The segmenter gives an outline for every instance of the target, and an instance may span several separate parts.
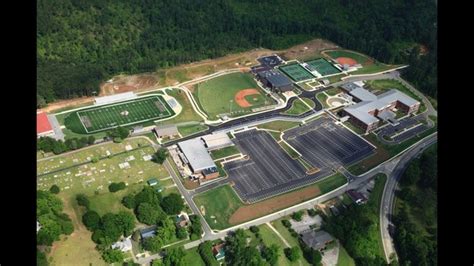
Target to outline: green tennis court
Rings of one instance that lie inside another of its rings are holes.
[[[341,71],[334,66],[325,59],[321,58],[317,59],[306,62],[309,66],[310,68],[315,70],[323,76],[325,76],[338,73],[341,72]]]
[[[297,82],[300,81],[315,78],[314,76],[300,65],[298,64],[292,64],[290,65],[280,66],[279,69],[293,80]]]

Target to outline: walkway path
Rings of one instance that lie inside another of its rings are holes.
[[[267,222],[266,224],[270,229],[274,231],[277,236],[282,240],[286,247],[291,248],[291,247],[284,237],[272,226],[270,222]]]

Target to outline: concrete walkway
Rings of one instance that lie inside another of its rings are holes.
[[[270,229],[274,231],[277,236],[282,240],[286,247],[290,248],[291,247],[284,237],[272,226],[270,222],[267,222],[266,224]]]

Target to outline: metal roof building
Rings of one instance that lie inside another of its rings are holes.
[[[156,126],[155,129],[156,134],[160,137],[172,136],[179,135],[179,132],[176,125],[163,125],[161,126]]]
[[[293,85],[292,87],[293,82],[287,77],[280,72],[274,69],[258,72],[257,76],[266,86],[283,91],[288,91],[293,89]]]
[[[202,138],[204,141],[209,151],[210,150],[217,149],[233,145],[233,143],[230,139],[226,133],[214,133],[216,134],[211,134],[203,136]]]
[[[206,169],[212,168],[216,168],[216,166],[203,143],[199,138],[196,138],[177,143],[179,147],[188,161],[191,168],[194,173],[199,172]]]

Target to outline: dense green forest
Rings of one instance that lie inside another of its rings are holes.
[[[437,87],[437,53],[436,8],[434,0],[399,0],[391,1],[367,0],[354,1],[346,0],[263,0],[259,1],[241,0],[181,0],[169,1],[157,0],[39,0],[37,6],[37,98],[40,105],[59,99],[93,95],[99,88],[99,83],[119,73],[136,73],[153,71],[183,63],[222,56],[231,52],[236,52],[258,47],[281,49],[315,38],[325,38],[343,47],[366,53],[385,63],[408,63],[412,66],[404,75],[429,95],[436,97]],[[413,44],[422,44],[427,47],[428,55],[420,56]]]
[[[394,218],[395,230],[394,240],[401,265],[437,265],[437,179],[438,175],[437,171],[437,167],[432,167],[437,165],[437,145],[435,145],[424,152],[420,158],[411,162],[402,177],[400,181],[401,190],[398,194],[397,206],[398,212]]]

